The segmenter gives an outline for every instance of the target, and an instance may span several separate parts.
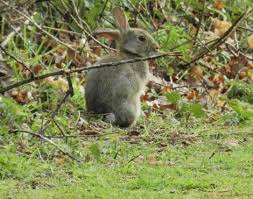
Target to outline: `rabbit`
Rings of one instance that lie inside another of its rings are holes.
[[[91,70],[87,74],[85,90],[85,96],[87,111],[97,114],[104,114],[106,115],[105,119],[109,122],[120,127],[130,127],[134,125],[141,114],[141,107],[140,96],[145,92],[145,86],[148,81],[149,69],[147,61],[139,61],[134,63],[128,63],[110,67],[103,67]],[[98,32],[98,35],[100,35],[116,40],[118,52],[115,54],[110,54],[101,58],[96,64],[112,62],[118,62],[124,60],[147,56],[158,51],[159,46],[149,33],[144,30],[136,28],[130,28],[128,22],[127,18],[123,11],[120,7],[114,7],[112,13],[118,30],[106,30]]]

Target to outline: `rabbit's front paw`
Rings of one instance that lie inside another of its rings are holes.
[[[110,113],[105,116],[105,121],[106,121],[110,123],[115,123],[116,120],[115,115],[116,114]]]

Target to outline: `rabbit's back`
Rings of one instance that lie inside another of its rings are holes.
[[[89,71],[87,78],[87,82],[85,90],[85,95],[87,107],[88,111],[100,114],[109,113],[113,113],[117,115],[123,115],[122,111],[122,107],[132,109],[134,117],[138,117],[140,110],[140,105],[139,98],[144,89],[148,76],[148,64],[145,62],[139,62],[135,63],[129,64],[124,64],[116,66],[107,67],[103,67]],[[126,58],[118,55],[110,55],[105,57],[104,57],[97,62],[97,64],[101,63],[118,62]]]

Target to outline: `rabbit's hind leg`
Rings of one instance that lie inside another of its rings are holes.
[[[116,119],[115,118],[115,114],[113,113],[108,113],[107,115],[106,113],[105,120],[105,121],[113,124],[114,122],[115,124]]]
[[[115,124],[120,126],[121,127],[128,127],[133,126],[136,122],[136,121],[140,114],[139,106],[134,103],[125,102],[120,105],[122,106],[119,106],[115,113]]]

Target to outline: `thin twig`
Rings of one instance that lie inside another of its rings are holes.
[[[62,135],[63,138],[65,138],[65,142],[67,143],[68,139],[66,136],[66,134],[65,134],[63,129],[62,128],[54,118],[53,121],[56,126],[59,130]]]
[[[55,109],[51,114],[51,119],[56,123],[55,119],[54,121],[56,115],[60,109],[61,107],[66,101],[69,96],[73,96],[74,95],[74,91],[72,83],[70,76],[70,73],[65,74],[67,75],[68,86],[68,90],[63,98],[60,103],[58,103],[56,108]],[[44,124],[43,128],[40,129],[39,134],[44,134],[44,132],[48,126],[50,122],[50,120],[46,120],[48,121]],[[61,132],[61,129],[60,130]]]
[[[90,33],[92,32],[89,26],[86,22],[86,21],[82,19],[79,15],[77,8],[77,7],[74,0],[71,0],[71,1],[73,5],[77,16],[80,21],[81,22],[85,25],[88,30],[89,34]]]
[[[98,20],[99,21],[100,21],[102,17],[108,2],[108,0],[106,0],[102,9],[102,10],[99,15]]]
[[[140,154],[133,156],[129,161],[128,159],[128,163],[130,163],[142,155]]]
[[[205,5],[206,1],[204,0],[202,0],[202,6],[201,15],[198,25],[197,30],[194,37],[193,44],[194,45],[195,45],[198,38],[199,32],[201,28],[203,19],[204,19],[205,9]]]
[[[148,8],[146,4],[145,8],[143,5],[139,5],[145,10],[146,9],[147,16],[148,16],[155,31],[159,30],[158,29],[158,27],[157,26],[152,18],[152,17]]]
[[[192,59],[192,61],[184,65],[184,66],[188,66],[194,63],[203,57],[210,52],[208,51],[211,50],[211,51],[215,49],[225,42],[226,40],[230,35],[238,26],[253,10],[253,8],[250,8],[246,10],[233,24],[224,34],[224,35],[209,46],[208,47],[209,50],[208,50],[205,48],[204,47],[202,52],[201,52]]]
[[[50,37],[50,38],[55,40],[57,42],[66,47],[75,52],[77,52],[77,50],[73,48],[69,45],[60,40],[56,37],[45,30],[31,18],[23,13],[23,12],[19,10],[14,7],[11,8],[20,15],[27,19],[30,22],[38,29],[43,33]],[[0,0],[3,3],[8,6],[11,6],[8,3],[3,0]]]
[[[248,31],[253,33],[253,29],[252,28],[239,26],[240,29]]]
[[[37,137],[45,141],[46,141],[55,147],[65,155],[76,161],[80,163],[81,161],[75,157],[71,154],[67,152],[58,145],[55,142],[48,138],[40,134],[25,130],[20,130],[16,129],[18,130],[11,130],[8,132],[13,133],[19,133],[17,132],[29,134],[33,136]]]
[[[74,95],[72,93],[74,92],[70,91],[74,88],[70,89],[69,87],[69,89],[66,93],[62,100],[57,106],[56,108],[51,115],[51,118],[54,118],[62,105],[63,104],[65,103],[68,97]]]
[[[98,40],[90,33],[90,29],[88,27],[87,23],[83,20],[81,18],[81,21],[85,24],[88,29],[88,31],[84,28],[82,24],[80,24],[76,18],[68,11],[69,15],[78,27],[90,38],[105,49],[111,50],[112,51],[116,51],[115,49],[111,48],[108,46],[102,43]],[[60,11],[56,6],[57,11],[61,14],[63,18],[66,18],[64,14],[65,13],[60,12]],[[63,6],[67,9],[68,9],[64,2],[65,1],[61,1]],[[53,3],[52,5],[54,5]]]
[[[0,45],[0,49],[8,56],[20,64],[27,70],[31,73],[32,76],[36,75],[34,73],[24,62],[17,58],[13,55],[8,52],[5,48]]]
[[[46,26],[42,26],[42,28],[45,28],[50,30],[54,30],[60,32],[72,34],[74,34],[81,37],[83,36],[83,34],[76,32],[68,30],[58,28]]]
[[[41,75],[32,77],[12,84],[8,86],[4,87],[0,89],[0,94],[4,94],[7,91],[25,84],[27,84],[31,82],[44,79],[48,77],[61,75],[68,74],[76,73],[104,67],[111,67],[129,63],[132,63],[141,61],[145,61],[153,59],[155,59],[167,56],[179,56],[182,54],[178,52],[165,52],[167,53],[156,54],[151,56],[145,57],[140,57],[132,59],[128,59],[117,62],[113,62],[105,63],[95,64],[89,67],[79,67],[74,69],[66,70],[62,69],[57,71],[48,73]]]
[[[5,47],[9,42],[16,34],[18,32],[21,30],[21,27],[19,27],[15,28],[11,33],[9,33],[5,40],[1,42],[1,47]]]
[[[87,35],[94,41],[105,49],[107,49],[113,51],[117,51],[117,50],[106,45],[102,43],[98,40],[91,34],[82,27],[82,25],[80,25],[77,21],[73,16],[73,15],[70,14],[71,17],[79,28]]]

